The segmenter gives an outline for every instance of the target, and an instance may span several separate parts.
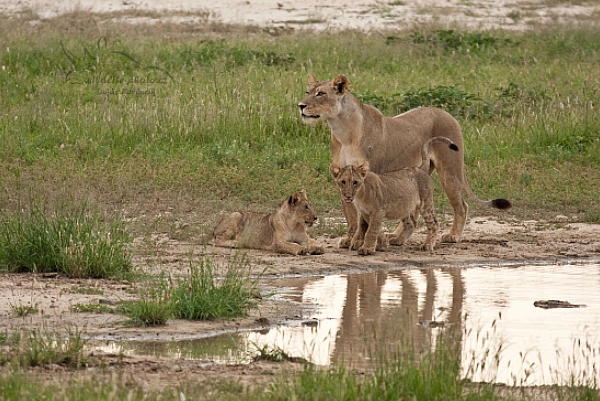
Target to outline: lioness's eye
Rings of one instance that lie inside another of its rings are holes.
[[[323,92],[317,92],[316,95],[318,97],[325,95],[325,93]]]

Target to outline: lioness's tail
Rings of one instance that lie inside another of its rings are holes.
[[[509,209],[513,206],[509,200],[501,198],[485,201],[478,198],[473,192],[468,184],[465,170],[463,167],[463,187],[470,199],[483,206],[504,210]],[[423,145],[422,152],[422,162],[419,167],[429,173],[430,157],[430,149],[432,144],[437,141],[446,143],[451,150],[458,151],[458,148],[456,144],[448,138],[440,136],[437,136],[430,139]]]
[[[467,178],[466,176],[466,172],[463,167],[463,187],[468,195],[470,199],[475,201],[482,206],[491,207],[502,210],[510,209],[513,206],[509,200],[503,198],[499,198],[491,200],[485,201],[478,198],[473,192],[468,184]]]
[[[447,144],[450,149],[454,151],[458,151],[458,148],[456,144],[448,138],[440,136],[430,138],[423,146],[422,151],[422,164],[418,167],[429,173],[430,159],[430,153],[431,145],[435,142],[443,142]]]

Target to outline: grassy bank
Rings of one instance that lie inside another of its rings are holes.
[[[307,127],[298,119],[297,103],[303,96],[310,72],[325,80],[343,72],[350,77],[356,95],[391,115],[426,103],[446,108],[461,121],[466,139],[466,161],[470,184],[482,198],[504,196],[514,201],[516,216],[532,218],[565,214],[583,221],[600,221],[600,209],[595,198],[600,160],[598,97],[600,34],[593,29],[547,29],[524,33],[433,30],[364,35],[352,32],[320,34],[299,33],[273,37],[256,30],[227,34],[209,29],[198,33],[167,25],[151,30],[127,25],[86,27],[78,14],[55,21],[39,22],[33,30],[26,21],[3,20],[4,47],[0,51],[0,134],[3,145],[0,156],[0,174],[4,190],[0,202],[3,208],[16,210],[32,196],[48,202],[85,200],[108,209],[160,208],[206,212],[224,199],[231,204],[253,203],[257,209],[269,207],[293,191],[305,187],[314,203],[322,212],[339,208],[336,191],[329,176],[328,127]],[[446,211],[445,198],[438,189],[436,203]],[[67,29],[69,17],[76,29]]]

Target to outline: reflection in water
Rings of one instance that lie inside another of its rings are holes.
[[[307,281],[302,287],[303,301],[321,305],[313,315],[306,317],[319,319],[318,329],[299,327],[273,329],[266,335],[251,333],[248,338],[250,343],[282,349],[294,356],[302,356],[318,364],[344,363],[359,366],[399,352],[426,352],[434,347],[440,335],[452,340],[461,357],[463,375],[473,380],[521,385],[568,383],[573,378],[576,383],[599,382],[600,344],[600,266],[588,264],[559,266],[525,266],[514,268],[488,268],[484,267],[383,271],[326,277]],[[588,305],[580,309],[542,309],[534,307],[534,301],[553,299]],[[427,322],[447,322],[442,328]]]
[[[365,366],[400,353],[424,353],[434,348],[441,337],[460,354],[463,375],[472,380],[521,385],[562,384],[574,379],[576,383],[599,382],[600,346],[600,265],[589,265],[527,266],[512,268],[487,268],[483,267],[428,269],[410,269],[298,279],[272,280],[268,285],[286,290],[294,300],[317,305],[315,312],[303,318],[318,320],[318,327],[297,326],[273,328],[264,333],[252,332],[207,339],[171,344],[177,351],[170,355],[222,361],[231,358],[238,361],[256,348],[281,349],[291,356],[303,357],[319,365],[341,363],[354,366]],[[553,299],[588,305],[580,309],[542,309],[534,307],[534,301]],[[221,351],[216,358],[215,350]],[[196,351],[185,350],[197,347]]]

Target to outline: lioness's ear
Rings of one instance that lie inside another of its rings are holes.
[[[349,79],[344,75],[338,75],[332,82],[333,89],[337,92],[337,93],[342,94],[347,90],[349,89],[350,85]]]
[[[319,82],[315,75],[311,74],[310,75],[308,81],[309,86],[314,86]]]
[[[332,163],[329,167],[330,172],[334,179],[337,179],[338,175],[339,176],[341,168],[336,164]]]

